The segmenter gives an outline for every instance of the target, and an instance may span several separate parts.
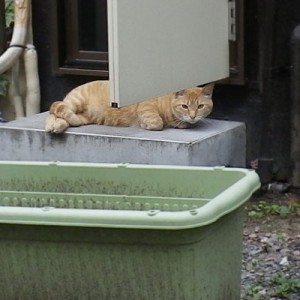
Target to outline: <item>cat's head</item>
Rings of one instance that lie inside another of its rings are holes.
[[[192,124],[196,123],[207,116],[211,113],[213,107],[212,96],[214,84],[208,84],[203,87],[197,87],[183,90],[175,93],[172,105],[173,107],[173,112],[177,119]]]

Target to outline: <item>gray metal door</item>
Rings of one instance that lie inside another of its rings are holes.
[[[109,70],[111,86],[111,101],[117,103],[122,106],[156,96],[161,95],[228,77],[229,67],[228,40],[228,0],[108,0],[109,60]]]

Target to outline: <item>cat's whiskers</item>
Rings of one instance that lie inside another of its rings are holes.
[[[180,120],[176,120],[179,122],[175,123],[175,127],[177,127],[185,121]]]
[[[206,124],[210,124],[212,122],[208,119],[206,118],[201,118],[200,122],[202,122]]]

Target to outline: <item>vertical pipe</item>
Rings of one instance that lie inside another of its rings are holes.
[[[30,116],[36,114],[40,112],[40,89],[38,71],[38,67],[37,52],[34,46],[28,44],[24,56],[24,64],[26,79],[27,94],[26,95],[26,116]]]
[[[19,84],[20,78],[20,70],[19,72],[20,66],[20,59],[17,59],[12,67],[12,73],[11,71],[12,76],[11,80],[10,91],[11,97],[13,101],[15,110],[15,115],[17,119],[25,116],[22,98],[20,94]]]
[[[29,17],[27,31],[27,45],[26,49],[24,53],[24,65],[27,91],[26,96],[26,116],[30,116],[36,114],[40,112],[40,87],[38,69],[38,63],[37,52],[33,44],[33,38],[32,19],[31,4],[31,0],[28,0],[29,6],[30,4]]]
[[[293,31],[291,39],[291,55],[292,65],[291,88],[292,105],[291,114],[291,159],[293,163],[292,181],[293,187],[300,187],[300,25],[298,25]]]
[[[14,0],[14,26],[13,33],[11,41],[11,45],[0,57],[0,74],[5,72],[12,67],[15,61],[23,52],[23,47],[26,43],[27,31],[27,27],[30,7],[29,4],[29,0]]]

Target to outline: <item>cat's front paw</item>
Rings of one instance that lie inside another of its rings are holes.
[[[163,124],[142,124],[139,126],[143,129],[154,131],[159,131],[163,129]]]
[[[78,115],[72,113],[72,114],[65,119],[69,120],[67,121],[70,126],[77,127],[83,125],[84,123],[80,118]]]
[[[53,114],[50,114],[47,118],[45,124],[45,131],[48,132],[56,134],[59,134],[63,132],[69,127],[69,123],[66,121],[64,119],[55,117]]]
[[[141,115],[139,120],[139,124],[141,128],[148,130],[155,131],[159,131],[163,129],[164,125],[163,121],[158,115],[154,114],[150,114],[146,116],[145,115]]]

